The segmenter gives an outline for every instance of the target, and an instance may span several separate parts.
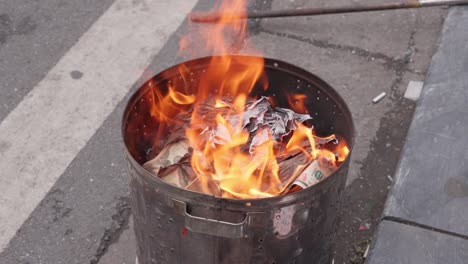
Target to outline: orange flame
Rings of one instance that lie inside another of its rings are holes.
[[[269,131],[259,128],[256,132],[260,137],[263,132],[269,139],[252,148],[250,152],[245,150],[245,145],[249,143],[249,133],[242,126],[243,117],[249,95],[254,86],[261,84],[265,90],[269,87],[264,70],[264,57],[243,57],[240,64],[240,58],[222,55],[230,53],[231,47],[229,40],[233,33],[236,40],[244,41],[247,31],[247,21],[232,19],[233,15],[246,12],[246,0],[226,0],[221,2],[216,9],[224,14],[218,24],[202,25],[199,32],[206,52],[222,56],[214,56],[197,81],[197,89],[190,89],[193,78],[187,65],[181,65],[179,69],[181,82],[167,84],[165,95],[156,87],[151,90],[154,102],[151,113],[154,118],[163,123],[174,123],[181,122],[174,118],[178,113],[192,111],[189,127],[185,129],[185,133],[193,150],[191,157],[191,165],[198,178],[197,187],[204,193],[213,194],[213,189],[221,192],[216,194],[223,197],[240,199],[270,197],[279,195],[288,187],[279,175],[280,167],[277,159],[300,153],[306,157],[304,164],[297,164],[290,178],[294,179],[308,163],[320,156],[326,156],[336,166],[345,159],[349,152],[344,140],[333,151],[337,153],[338,160],[332,151],[316,147],[316,137],[311,129],[300,123],[282,147],[278,148],[278,142],[273,139]],[[289,96],[288,101],[292,109],[300,113],[307,113],[305,102],[307,97],[301,93]],[[191,44],[189,38],[183,37],[180,43],[180,52],[185,52]],[[209,104],[215,112],[211,117],[199,106]],[[335,139],[333,134],[329,139]]]

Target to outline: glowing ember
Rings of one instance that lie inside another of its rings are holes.
[[[214,56],[208,66],[198,77],[196,89],[192,89],[194,75],[185,64],[179,68],[181,83],[168,83],[166,87],[152,87],[152,117],[164,124],[158,134],[163,135],[168,127],[185,130],[177,138],[169,140],[172,145],[163,149],[156,159],[147,163],[145,167],[172,184],[191,190],[224,197],[241,199],[270,197],[284,194],[291,190],[291,184],[315,161],[324,166],[336,169],[346,158],[349,152],[346,142],[334,135],[324,138],[317,137],[306,122],[311,119],[307,112],[307,96],[303,94],[293,94],[288,99],[290,109],[276,107],[267,97],[255,98],[250,97],[251,91],[260,85],[265,90],[269,89],[264,70],[264,64],[262,56],[242,58],[242,63],[238,63],[239,58],[228,56]],[[207,52],[214,54],[228,54],[230,46],[228,36],[235,32],[237,42],[244,40],[246,33],[246,20],[230,19],[230,15],[245,11],[245,0],[230,0],[221,2],[217,9],[226,12],[220,23],[203,26],[199,32]],[[181,39],[181,52],[192,45],[189,37]],[[174,149],[180,149],[188,152],[178,156],[169,152]],[[169,138],[177,134],[173,130]],[[154,140],[159,142],[160,138]]]

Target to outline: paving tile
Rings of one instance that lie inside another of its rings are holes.
[[[431,7],[433,8],[397,10],[326,15],[283,18],[271,18],[262,20],[262,28],[266,31],[280,32],[300,36],[305,36],[321,42],[316,42],[317,46],[321,44],[331,46],[354,49],[376,59],[391,60],[402,59],[408,53],[421,54],[417,58],[418,70],[425,67],[418,67],[424,64],[424,56],[430,56],[434,52],[433,47],[438,35],[438,31],[442,15],[446,12],[439,7]],[[281,0],[273,0],[272,9],[277,10],[303,8],[315,8],[387,3],[392,1],[372,0],[351,1],[347,0],[299,0],[289,1]],[[408,46],[410,38],[420,46],[416,50],[408,51]],[[432,31],[434,36],[428,33]],[[412,38],[417,35],[417,39]]]
[[[381,222],[377,235],[378,238],[371,250],[366,264],[461,264],[466,264],[468,259],[468,240],[408,225],[385,220]]]
[[[468,36],[466,29],[468,25],[468,7],[456,7],[451,9],[448,17],[445,23],[438,52],[434,56],[408,136],[395,177],[395,184],[388,199],[384,215],[398,218],[467,236],[468,232],[468,211],[466,206],[468,202],[468,92]]]

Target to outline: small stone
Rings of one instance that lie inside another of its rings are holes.
[[[83,73],[81,71],[75,70],[71,72],[70,71],[70,76],[74,79],[81,79],[83,75]]]

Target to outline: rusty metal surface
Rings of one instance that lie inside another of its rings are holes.
[[[332,175],[313,187],[292,194],[263,199],[235,200],[215,197],[178,188],[164,182],[147,172],[141,165],[145,160],[144,156],[150,144],[144,141],[135,142],[135,137],[143,137],[140,130],[131,122],[136,122],[146,115],[148,109],[145,102],[148,86],[144,84],[130,100],[125,112],[123,122],[123,136],[126,144],[135,232],[137,240],[137,253],[140,264],[159,263],[278,263],[330,263],[330,249],[334,236],[341,195],[345,185],[349,159]],[[280,106],[287,104],[287,93],[294,92],[306,93],[310,99],[307,103],[308,111],[318,117],[312,123],[319,134],[338,133],[348,141],[351,150],[354,140],[354,129],[350,112],[344,102],[334,90],[324,82],[310,73],[281,61],[266,59],[265,69],[271,85],[265,95],[276,97]],[[164,83],[165,81],[177,79],[178,73],[177,68],[173,67],[154,77],[152,83]],[[195,76],[203,70],[210,58],[203,58],[186,63],[188,67],[193,70]]]

